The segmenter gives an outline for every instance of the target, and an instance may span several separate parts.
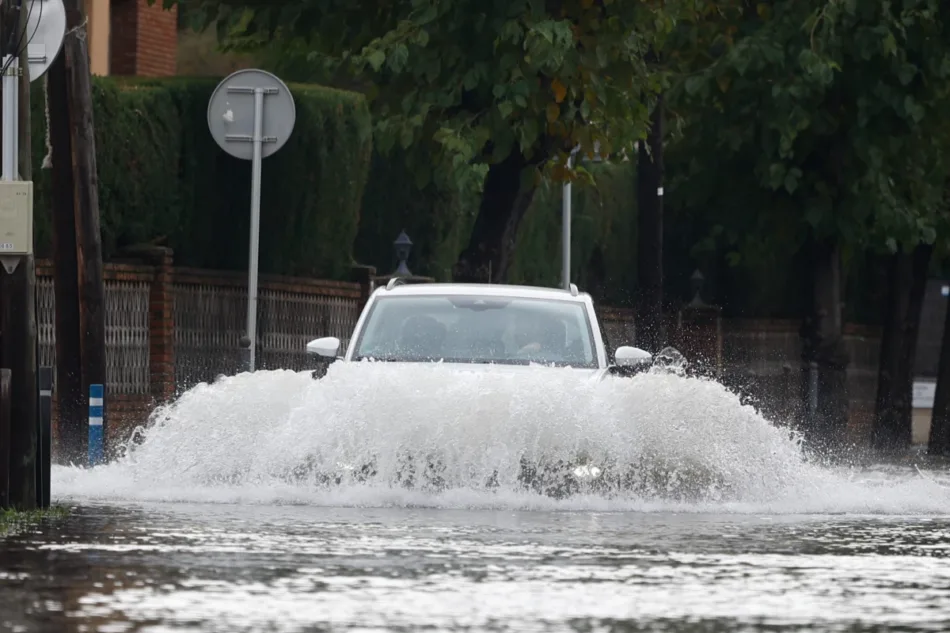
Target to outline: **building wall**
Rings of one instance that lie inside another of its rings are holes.
[[[88,44],[90,59],[90,66],[92,74],[102,76],[110,74],[110,43],[111,37],[110,0],[85,0],[84,10],[88,20]]]
[[[149,6],[148,0],[111,0],[111,48],[110,52],[111,74],[161,77],[175,75],[177,69],[178,9],[164,10],[160,1]]]

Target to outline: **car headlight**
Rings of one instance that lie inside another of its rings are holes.
[[[602,469],[593,465],[581,465],[574,468],[572,472],[575,477],[579,479],[588,480],[597,479],[602,473]]]

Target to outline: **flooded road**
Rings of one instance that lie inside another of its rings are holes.
[[[950,631],[950,517],[639,513],[521,511],[384,508],[378,509],[151,503],[124,506],[84,505],[59,526],[42,526],[6,539],[0,553],[0,628],[12,631],[567,631]]]
[[[715,631],[944,632],[950,630],[950,476],[947,465],[827,466],[788,429],[771,424],[717,383],[662,374],[592,384],[555,369],[518,377],[424,368],[334,366],[323,380],[313,381],[307,372],[256,372],[197,387],[158,413],[127,452],[112,463],[92,469],[54,467],[53,500],[75,508],[68,519],[0,537],[0,630],[21,632],[236,631]],[[585,464],[581,472],[629,473],[622,488],[599,485],[562,499],[540,494],[519,484],[525,464]],[[404,475],[413,463],[424,476],[406,488]]]

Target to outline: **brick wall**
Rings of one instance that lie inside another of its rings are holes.
[[[743,395],[747,402],[757,407],[764,416],[780,424],[793,423],[801,415],[802,393],[800,322],[796,320],[762,319],[722,319],[720,327],[692,319],[694,327],[685,327],[687,321],[669,313],[666,317],[669,342],[684,353],[694,366],[699,358],[703,369],[718,375],[722,382]],[[849,433],[856,442],[863,442],[867,439],[873,414],[876,395],[880,340],[879,328],[846,324],[844,330],[845,345],[850,356],[847,383],[849,402]],[[636,344],[633,311],[598,307],[598,312],[607,334],[608,356],[619,345]],[[711,358],[717,346],[722,348],[719,359]]]
[[[799,334],[800,322],[791,320],[724,319],[723,327],[724,382],[739,390],[769,418],[781,422],[789,422],[800,415],[802,382],[801,343]],[[850,324],[844,326],[844,342],[850,358],[847,374],[847,385],[849,404],[849,430],[853,438],[860,442],[866,439],[873,413],[877,386],[877,372],[879,360],[880,334],[879,328]]]
[[[178,9],[164,10],[160,1],[150,6],[147,0],[113,0],[111,8],[111,75],[171,76],[176,74],[177,65],[178,19]]]

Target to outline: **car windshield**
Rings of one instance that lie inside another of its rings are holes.
[[[580,301],[488,296],[390,296],[377,299],[371,309],[354,350],[353,360],[370,359],[383,361],[523,364],[538,363],[577,367],[596,367],[597,362],[591,327],[585,305]]]

